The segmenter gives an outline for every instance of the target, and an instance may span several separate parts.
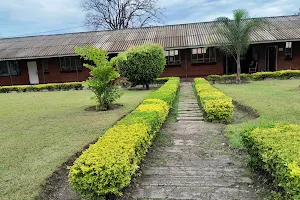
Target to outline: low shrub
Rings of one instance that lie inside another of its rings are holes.
[[[267,72],[259,72],[252,74],[241,74],[241,81],[244,82],[248,82],[252,80],[259,81],[269,78],[272,79],[285,79],[296,78],[300,78],[300,70],[281,70],[283,71]],[[231,74],[233,75],[209,75],[207,78],[208,81],[212,81],[213,83],[217,82],[218,83],[235,83],[236,79],[236,74]]]
[[[174,100],[175,99],[178,88],[179,87],[180,79],[175,77],[170,77],[172,78],[168,78],[168,80],[164,85],[164,86],[159,88],[158,90],[154,91],[151,95],[146,98],[150,99],[160,99],[167,102],[169,104],[167,105],[172,105]]]
[[[269,72],[259,72],[252,74],[253,81],[254,80],[263,80],[267,78],[278,79],[288,79],[293,77],[298,78],[300,77],[300,70],[281,70],[283,71]]]
[[[259,127],[253,130],[251,130],[243,134],[243,140],[248,150],[251,157],[251,165],[258,169],[262,169],[273,178],[275,184],[279,187],[283,189],[284,193],[285,199],[300,199],[300,153],[299,149],[300,143],[300,125],[275,124],[277,125],[267,125],[264,127]]]
[[[126,77],[131,83],[132,81],[133,86],[141,84],[142,85],[146,85],[147,89],[149,89],[149,84],[153,82],[156,77],[157,79],[163,71],[165,67],[166,61],[164,53],[164,50],[162,46],[157,44],[147,44],[143,45],[129,48],[128,50],[118,55],[118,56],[114,61],[119,70],[122,77]]]
[[[231,121],[233,115],[233,111],[234,105],[233,107],[232,99],[221,92],[215,88],[211,86],[209,82],[202,78],[196,78],[194,79],[195,85],[195,89],[202,107],[205,112],[210,120],[217,121],[222,121],[227,122]]]
[[[229,75],[209,75],[207,78],[207,80],[214,82],[213,83],[217,82],[218,83],[236,83],[236,74],[233,74]],[[244,83],[249,82],[252,78],[251,74],[241,74],[241,79],[242,83]]]
[[[19,92],[25,92],[40,91],[47,90],[51,91],[62,90],[72,90],[70,89],[78,90],[82,90],[83,88],[82,82],[70,82],[68,83],[59,83],[47,84],[29,85],[24,85],[8,86],[4,86],[0,87],[0,93],[6,93],[14,91]]]
[[[92,145],[86,150],[82,154],[74,163],[69,172],[69,180],[75,191],[79,192],[84,198],[93,199],[97,199],[102,196],[114,194],[115,195],[122,195],[121,190],[130,184],[131,178],[139,167],[140,163],[143,159],[152,143],[152,139],[159,130],[167,117],[168,113],[176,94],[179,84],[179,78],[170,78],[161,88],[154,92],[145,100],[131,113],[117,123],[114,127],[109,129],[96,143]]]

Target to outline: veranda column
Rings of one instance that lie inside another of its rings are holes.
[[[11,85],[13,86],[13,82],[10,68],[9,63],[10,62],[6,61],[8,71],[10,78]]]

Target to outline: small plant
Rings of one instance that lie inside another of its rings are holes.
[[[112,63],[108,61],[108,57],[106,52],[104,50],[86,46],[87,47],[76,47],[76,53],[80,55],[84,60],[88,61],[94,64],[83,64],[86,68],[90,69],[90,76],[88,80],[83,85],[92,91],[93,91],[95,95],[92,99],[96,99],[97,103],[96,110],[108,110],[114,101],[121,96],[120,88],[114,84],[115,80],[120,77],[120,76],[114,68]]]
[[[164,49],[160,45],[154,44],[149,44],[135,47],[129,49],[123,53],[119,54],[119,56],[112,62],[116,63],[122,77],[126,77],[133,85],[131,86],[135,86],[140,84],[145,85],[148,90],[149,88],[149,84],[153,82],[155,78],[159,77],[159,75],[163,72],[166,62],[164,54]]]

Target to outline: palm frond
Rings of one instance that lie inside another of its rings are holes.
[[[216,27],[216,31],[221,37],[223,41],[216,41],[213,43],[219,43],[218,48],[225,53],[231,55],[242,55],[246,53],[249,47],[251,39],[251,34],[255,31],[262,27],[265,21],[261,19],[248,19],[249,15],[247,11],[242,9],[238,9],[233,11],[233,15],[234,19],[232,20],[226,17],[220,17],[215,20],[219,25]]]

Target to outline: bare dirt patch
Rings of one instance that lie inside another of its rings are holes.
[[[72,188],[68,181],[68,175],[69,171],[68,167],[73,165],[74,161],[82,154],[82,150],[72,156],[69,160],[56,169],[51,176],[46,180],[46,184],[42,186],[42,189],[39,196],[35,198],[38,200],[79,200],[81,199],[80,195],[75,192]],[[83,151],[87,149],[90,145],[90,144],[87,144],[83,149]],[[93,145],[96,141],[95,141],[91,143]]]
[[[241,123],[258,118],[259,117],[259,113],[254,109],[248,106],[243,105],[237,101],[233,100],[233,103],[235,107],[234,110],[232,123],[235,124]]]
[[[107,110],[99,110],[95,107],[97,106],[90,106],[86,108],[85,107],[85,111],[94,112],[104,112],[114,110],[116,110],[124,106],[120,104],[112,104],[110,108]]]

